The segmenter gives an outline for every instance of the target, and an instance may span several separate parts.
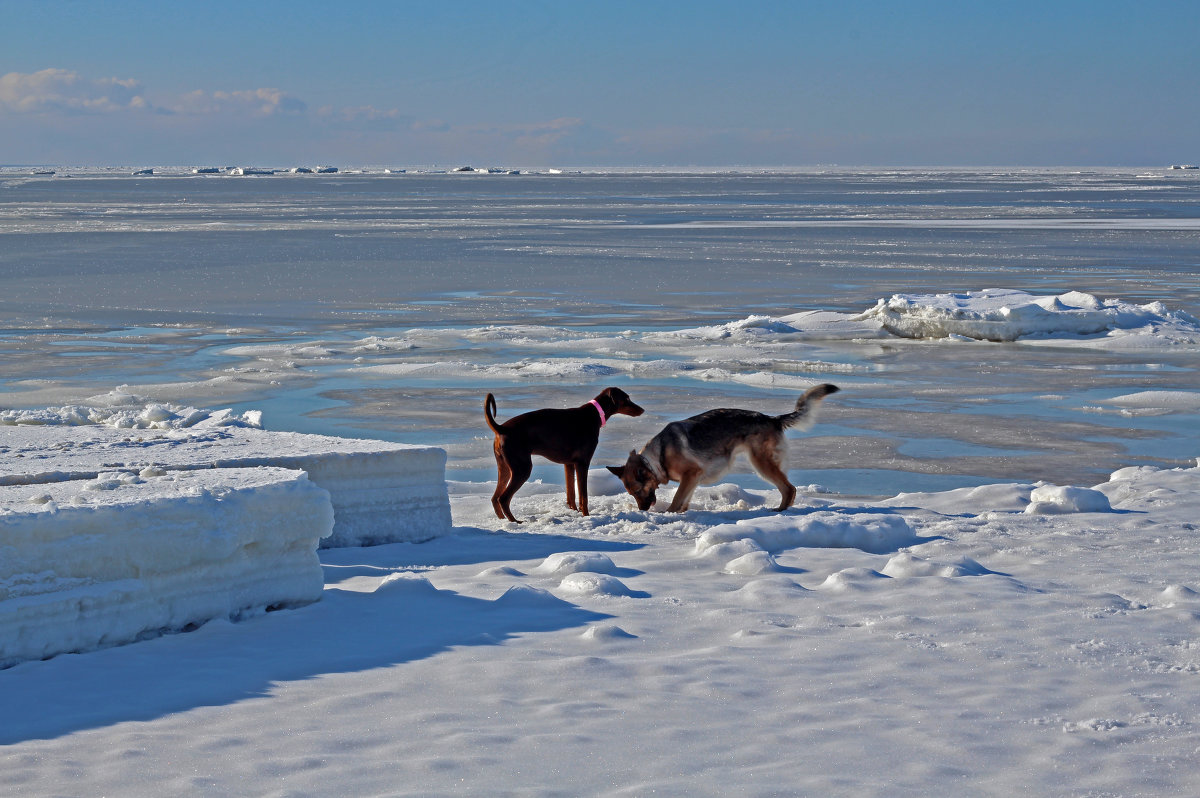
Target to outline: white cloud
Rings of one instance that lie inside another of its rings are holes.
[[[382,109],[369,105],[363,106],[345,107],[322,106],[315,111],[315,117],[322,122],[334,127],[379,132],[390,132],[402,129],[412,123],[412,118],[396,109]]]
[[[451,131],[451,125],[443,119],[432,119],[430,120],[418,120],[411,125],[411,129],[415,132],[421,133],[425,132],[436,133],[445,133]]]
[[[578,133],[584,125],[583,120],[576,118],[558,118],[545,123],[531,125],[514,131],[514,142],[520,146],[547,147],[555,145],[561,141]]]
[[[535,122],[500,125],[450,125],[440,120],[414,122],[410,127],[414,133],[446,134],[451,137],[481,141],[504,142],[519,148],[538,149],[553,147],[581,134],[589,128],[582,119],[565,117],[542,122]]]
[[[271,116],[283,114],[304,114],[308,105],[302,100],[281,90],[272,88],[261,88],[257,89],[234,91],[230,92],[197,90],[184,95],[170,109],[180,114],[245,114],[257,116]]]
[[[142,86],[138,81],[113,78],[93,79],[83,77],[73,71],[51,68],[28,74],[13,72],[0,76],[0,110],[21,113],[108,113],[127,110],[152,110],[142,93]]]
[[[396,109],[383,110],[368,106],[335,108],[331,106],[323,106],[317,110],[318,116],[350,122],[359,121],[395,120],[401,118],[400,112]]]
[[[145,98],[140,81],[111,78],[100,79],[86,78],[71,70],[51,68],[28,74],[13,72],[0,77],[0,110],[21,113],[60,113],[75,114],[149,110],[154,112],[202,115],[232,114],[263,117],[287,114],[304,114],[308,108],[304,101],[280,89],[266,88],[232,91],[194,91],[155,107]]]
[[[532,164],[565,162],[595,162],[613,146],[612,134],[573,117],[498,124],[474,120],[464,124],[433,118],[418,119],[389,105],[313,106],[282,88],[262,88],[228,91],[203,88],[181,94],[148,94],[137,80],[93,79],[65,69],[48,69],[29,74],[15,73],[0,76],[0,113],[11,121],[2,132],[17,141],[24,160],[80,160],[83,151],[106,147],[103,160],[121,159],[125,137],[138,141],[138,156],[145,157],[145,134],[161,134],[166,159],[188,160],[185,150],[213,151],[212,132],[220,129],[225,150],[246,151],[269,137],[272,152],[278,152],[286,139],[297,153],[352,151],[357,158],[391,158],[400,149],[412,158],[430,162],[467,160]],[[43,148],[38,132],[48,123],[55,125],[60,154]],[[96,140],[98,115],[105,117],[101,143]],[[60,124],[60,116],[76,116],[75,124]]]

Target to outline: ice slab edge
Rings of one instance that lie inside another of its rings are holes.
[[[329,492],[335,513],[333,533],[320,542],[323,548],[426,541],[447,533],[452,525],[445,476],[446,452],[440,448],[379,441],[233,427],[212,429],[131,430],[92,425],[19,425],[0,425],[0,485],[36,484],[92,478],[105,471],[139,472],[147,468],[171,471],[216,468],[279,467],[306,471],[312,481]]]
[[[91,480],[0,487],[0,666],[121,644],[172,631],[184,630],[218,618],[239,619],[272,609],[299,606],[321,599],[324,575],[316,552],[318,541],[332,532],[334,515],[328,492],[299,471],[274,468],[192,470],[145,476],[124,472],[103,473]]]

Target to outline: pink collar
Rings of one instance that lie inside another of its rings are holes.
[[[594,405],[600,417],[600,424],[602,428],[606,423],[607,417],[599,402],[595,399],[590,400],[590,404]]]

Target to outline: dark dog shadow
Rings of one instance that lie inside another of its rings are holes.
[[[64,654],[45,661],[21,663],[0,672],[0,745],[35,739],[49,739],[127,721],[146,721],[203,706],[223,706],[266,695],[281,682],[307,680],[330,674],[358,672],[418,661],[455,647],[497,645],[517,635],[555,631],[586,625],[613,616],[589,611],[533,587],[517,586],[491,601],[437,588],[416,573],[401,573],[367,593],[328,585],[321,601],[305,607],[268,613],[239,622],[213,621],[193,631],[81,654]],[[480,540],[481,530],[458,528],[452,538],[464,535],[483,550],[467,551],[429,544],[383,546],[356,550],[325,550],[334,560],[361,561],[343,573],[336,563],[326,567],[343,580],[349,574],[381,576],[396,569],[385,564],[402,560],[430,565],[542,556],[565,550],[620,550],[636,546],[565,538],[502,533]],[[429,545],[427,556],[396,556]]]

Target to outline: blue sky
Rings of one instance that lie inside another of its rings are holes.
[[[725,1],[558,2],[457,0],[335,3],[310,0],[225,2],[0,0],[0,163],[289,165],[295,163],[512,166],[663,165],[1155,165],[1200,161],[1200,5],[1192,0],[987,2]]]

